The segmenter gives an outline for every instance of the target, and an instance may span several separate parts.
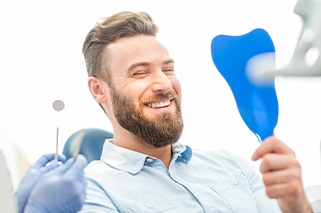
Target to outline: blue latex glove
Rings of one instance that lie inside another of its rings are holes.
[[[54,169],[58,166],[58,162],[55,159],[55,154],[48,154],[40,157],[35,163],[26,173],[23,177],[19,184],[19,185],[14,195],[15,199],[17,203],[19,213],[23,213],[27,201],[30,194],[30,193],[35,186],[36,184],[43,175],[44,174]],[[65,156],[61,155],[58,156],[58,161],[64,162],[65,160]]]
[[[50,171],[43,175],[34,188],[31,192],[24,210],[25,213],[71,213],[76,213],[81,209],[85,199],[86,193],[86,182],[83,170],[87,164],[87,159],[82,155],[78,155],[76,159],[70,158],[65,163]]]

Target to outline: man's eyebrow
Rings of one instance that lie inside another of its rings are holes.
[[[147,66],[151,64],[147,62],[137,62],[132,64],[128,67],[128,70],[130,70],[136,67],[141,66]]]
[[[163,63],[164,64],[174,63],[174,60],[170,58],[170,59],[165,60]]]
[[[148,66],[151,64],[148,62],[138,62],[131,64],[128,68],[128,70],[130,70],[136,67],[141,66]],[[162,62],[164,63],[161,64],[167,64],[174,63],[174,60],[172,59],[168,59]]]

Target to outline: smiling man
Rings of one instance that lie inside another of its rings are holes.
[[[253,153],[253,160],[263,159],[261,169],[264,183],[254,169],[243,159],[234,154],[224,151],[205,151],[193,150],[179,141],[184,126],[181,111],[181,90],[180,83],[175,74],[174,62],[167,50],[156,38],[158,28],[147,13],[123,11],[111,16],[95,26],[87,35],[83,48],[88,74],[88,86],[93,97],[103,109],[113,125],[114,139],[105,141],[101,160],[91,162],[86,168],[87,190],[87,197],[81,212],[161,212],[248,212],[311,212],[303,190],[300,167],[292,150],[274,137],[269,138]]]
[[[121,38],[107,46],[106,50],[110,55],[111,59],[109,69],[112,77],[108,87],[103,80],[102,84],[109,92],[110,96],[105,98],[112,101],[112,105],[107,105],[103,107],[111,108],[106,112],[114,110],[114,113],[109,113],[109,117],[113,124],[118,123],[125,129],[129,131],[125,136],[122,132],[121,136],[130,138],[120,138],[114,141],[114,144],[126,148],[132,149],[138,145],[133,142],[137,141],[141,145],[141,141],[156,147],[167,147],[169,150],[171,144],[175,143],[179,138],[183,129],[183,125],[180,107],[180,84],[175,75],[174,68],[174,63],[167,51],[157,40],[154,36],[146,35],[137,35],[134,39],[130,37]],[[89,84],[93,91],[98,85],[95,78],[91,76]],[[131,146],[126,141],[132,137],[135,137]],[[148,155],[153,153],[144,153]]]

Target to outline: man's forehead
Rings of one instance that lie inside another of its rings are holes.
[[[153,50],[164,51],[168,52],[164,45],[161,44],[155,36],[141,35],[137,35],[137,36],[121,38],[114,42],[109,44],[106,48],[112,53],[120,53],[124,54],[129,53],[139,53],[141,54],[145,52],[149,52]]]
[[[139,65],[148,65],[156,62],[160,64],[167,64],[175,62],[170,56],[166,48],[153,36],[134,36],[136,37],[122,38],[111,44],[107,46],[107,52],[106,56],[110,58],[111,63],[116,66],[127,66],[129,70],[132,67]]]

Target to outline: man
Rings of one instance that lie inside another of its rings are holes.
[[[271,137],[265,140],[252,156],[253,160],[263,159],[260,169],[263,175],[263,184],[259,176],[247,162],[234,154],[224,151],[202,152],[180,143],[179,140],[184,126],[181,111],[181,90],[180,83],[175,74],[174,63],[167,50],[156,38],[158,28],[147,13],[125,11],[113,15],[95,26],[87,35],[83,48],[88,74],[88,85],[93,97],[109,117],[114,129],[114,138],[105,142],[101,160],[91,162],[85,170],[87,181],[87,197],[81,212],[245,212],[312,212],[303,189],[300,165],[294,155],[293,151],[275,137]]]

